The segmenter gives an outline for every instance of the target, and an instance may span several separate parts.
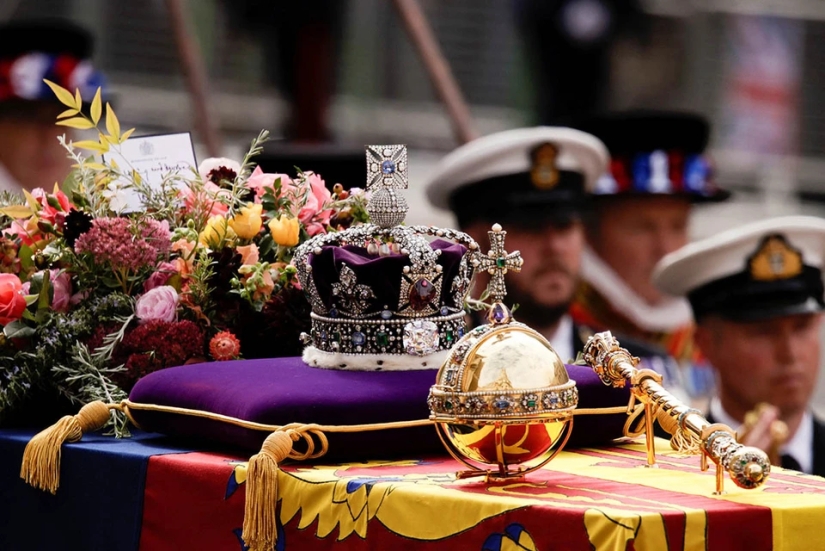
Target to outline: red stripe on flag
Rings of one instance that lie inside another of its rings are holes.
[[[225,499],[228,481],[234,470],[231,458],[207,453],[188,453],[156,456],[150,457],[147,469],[144,499],[143,518],[139,549],[152,551],[165,550],[196,549],[201,551],[216,550],[241,550],[241,545],[233,531],[242,527],[244,508],[244,488]]]

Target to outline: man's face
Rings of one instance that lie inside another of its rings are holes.
[[[575,220],[561,225],[546,225],[529,229],[516,226],[504,226],[507,232],[505,247],[508,252],[519,250],[524,261],[521,272],[507,277],[508,294],[506,302],[520,304],[518,316],[523,322],[533,321],[537,323],[552,323],[556,321],[552,319],[527,320],[523,317],[532,308],[549,311],[557,310],[563,314],[572,300],[576,289],[584,240],[584,231],[581,221]],[[480,244],[480,250],[486,252],[489,248],[489,241],[487,233],[490,229],[489,224],[475,223],[465,230]]]
[[[38,116],[30,119],[19,117],[0,117],[0,161],[8,172],[25,188],[29,190],[40,187],[51,190],[55,182],[61,184],[71,170],[71,164],[66,151],[57,141],[57,136],[67,131],[55,126],[53,118]]]
[[[662,295],[651,281],[654,268],[662,257],[684,246],[688,240],[687,231],[691,204],[685,198],[666,196],[647,196],[622,198],[600,206],[597,213],[596,231],[589,235],[589,243],[596,253],[627,283],[630,288],[652,306],[662,300]]]
[[[742,413],[752,410],[759,403],[766,402],[778,407],[783,418],[806,410],[814,389],[820,362],[820,334],[821,314],[797,314],[756,322],[733,322],[716,317],[703,320],[697,328],[696,337],[697,344],[717,371],[720,385],[720,396],[724,404]]]

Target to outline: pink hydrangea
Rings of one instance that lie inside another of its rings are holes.
[[[160,222],[152,219],[132,220],[125,218],[95,218],[90,230],[77,238],[74,249],[77,254],[90,253],[97,264],[108,264],[115,270],[136,270],[156,263],[158,258],[168,253],[171,247],[170,234],[167,221]]]

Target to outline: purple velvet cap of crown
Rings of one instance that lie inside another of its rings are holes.
[[[202,363],[166,369],[149,374],[137,383],[129,397],[135,404],[151,404],[199,410],[266,424],[282,425],[294,422],[341,425],[428,419],[427,395],[436,378],[436,370],[381,372],[324,370],[310,367],[299,358],[285,358]],[[347,461],[396,457],[410,458],[445,452],[433,426],[355,433],[329,433],[329,455],[322,460],[343,460]],[[220,443],[253,452],[258,450],[268,433],[239,427],[222,421],[173,413],[140,410],[138,406],[129,411],[144,430]],[[569,364],[567,370],[579,390],[579,408],[604,408],[626,405],[629,397],[628,389],[605,386],[591,368]],[[600,445],[621,436],[626,414],[577,415],[568,447]]]
[[[411,265],[409,258],[401,254],[393,254],[382,256],[370,254],[365,248],[351,245],[344,246],[324,246],[319,254],[312,254],[309,260],[312,270],[311,275],[321,300],[328,310],[338,306],[333,299],[332,285],[339,282],[341,269],[345,265],[355,273],[358,285],[365,285],[371,289],[375,296],[371,301],[366,313],[380,312],[386,309],[395,312],[399,307],[403,268]],[[430,243],[431,249],[442,251],[437,261],[442,268],[440,276],[430,283],[439,286],[441,290],[439,302],[433,306],[437,309],[444,305],[453,308],[463,309],[463,304],[456,304],[451,290],[455,277],[459,275],[460,262],[468,250],[462,245],[445,240],[437,239]]]

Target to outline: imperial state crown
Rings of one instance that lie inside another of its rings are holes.
[[[370,370],[435,368],[442,362],[447,350],[466,333],[464,305],[476,269],[470,258],[479,247],[469,235],[455,230],[423,226],[402,226],[408,206],[397,190],[408,188],[406,146],[390,145],[366,147],[368,210],[372,222],[337,232],[319,235],[305,242],[296,252],[294,260],[300,282],[312,306],[312,331],[304,336],[304,360],[310,365],[327,368]]]

